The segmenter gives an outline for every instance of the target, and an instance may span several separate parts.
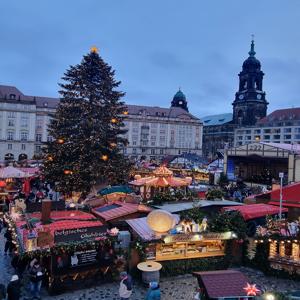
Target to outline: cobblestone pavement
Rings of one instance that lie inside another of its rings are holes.
[[[89,300],[95,299],[118,300],[118,283],[110,283],[108,284],[104,284],[87,289],[75,290],[56,296],[49,296],[46,290],[43,290],[41,295],[43,300]],[[197,285],[196,279],[190,275],[186,275],[169,278],[163,278],[160,283],[162,294],[162,300],[188,300],[193,299]],[[249,268],[240,268],[240,270],[248,276],[251,283],[255,283],[265,291],[270,290],[281,292],[289,292],[300,288],[299,282],[295,282],[288,280],[279,279],[265,276],[260,272]],[[10,255],[3,255],[4,243],[3,235],[4,231],[0,235],[0,282],[6,284],[7,284],[13,274],[13,270],[10,264]],[[134,291],[131,300],[140,300],[145,299],[146,288],[137,284],[134,287]],[[22,300],[31,299],[25,284],[22,290]]]

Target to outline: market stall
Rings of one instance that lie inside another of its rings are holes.
[[[5,215],[5,219],[13,233],[14,241],[21,256],[29,262],[34,258],[38,259],[46,271],[46,282],[50,291],[54,292],[59,288],[73,286],[75,281],[86,281],[94,278],[106,280],[111,279],[115,270],[115,257],[114,242],[118,233],[118,229],[113,229],[108,231],[106,226],[96,218],[92,214],[77,210],[61,211],[51,211],[51,201],[43,201],[43,208],[42,212],[27,214],[22,214],[17,212]]]
[[[138,218],[140,219],[127,220],[135,239],[145,245],[145,249],[143,249],[146,260],[164,261],[171,260],[211,257],[224,256],[225,254],[226,240],[234,239],[237,236],[232,232],[219,233],[211,232],[207,232],[207,220],[204,218],[201,224],[196,224],[193,222],[185,221],[183,220],[179,222],[178,216],[174,215],[162,210],[156,210],[149,214],[147,218]]]
[[[270,267],[276,270],[284,270],[291,274],[296,274],[300,275],[300,222],[297,220],[293,222],[289,222],[284,219],[275,219],[269,218],[267,222],[265,227],[260,226],[257,230],[255,242],[256,245],[260,245],[262,244],[266,245],[268,253],[268,258],[270,263]]]

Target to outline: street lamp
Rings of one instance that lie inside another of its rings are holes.
[[[279,218],[282,219],[282,195],[283,181],[284,173],[282,172],[279,173],[280,183],[280,205],[279,214]]]

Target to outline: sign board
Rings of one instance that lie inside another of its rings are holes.
[[[199,233],[193,234],[180,234],[168,235],[162,240],[166,243],[185,242],[201,241],[210,240],[225,240],[232,239],[236,237],[233,232],[226,232],[222,233],[205,233],[197,234]]]
[[[37,242],[37,246],[41,248],[46,247],[53,244],[54,240],[54,238],[51,234],[50,231],[41,231],[39,232],[38,233]]]
[[[282,172],[279,173],[279,178],[284,178],[284,173]]]
[[[57,243],[64,243],[76,241],[82,241],[93,240],[99,237],[105,236],[107,230],[107,226],[106,226],[100,225],[102,226],[96,226],[81,228],[58,230],[54,232],[54,242]]]
[[[75,252],[73,256],[71,256],[71,267],[75,267],[83,265],[92,264],[94,264],[96,261],[97,251],[95,249],[91,250],[81,251]]]

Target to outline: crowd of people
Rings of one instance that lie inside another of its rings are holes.
[[[43,268],[42,267],[37,259],[34,259],[30,262],[19,254],[13,240],[12,233],[3,220],[0,220],[0,234],[3,229],[7,230],[6,231],[1,238],[5,239],[4,252],[4,257],[9,255],[12,268],[14,273],[6,287],[4,283],[0,283],[0,300],[4,299],[13,300],[19,300],[21,295],[21,286],[28,282],[28,289],[33,299],[40,299],[40,292],[44,274]],[[26,274],[26,277],[23,275]]]

